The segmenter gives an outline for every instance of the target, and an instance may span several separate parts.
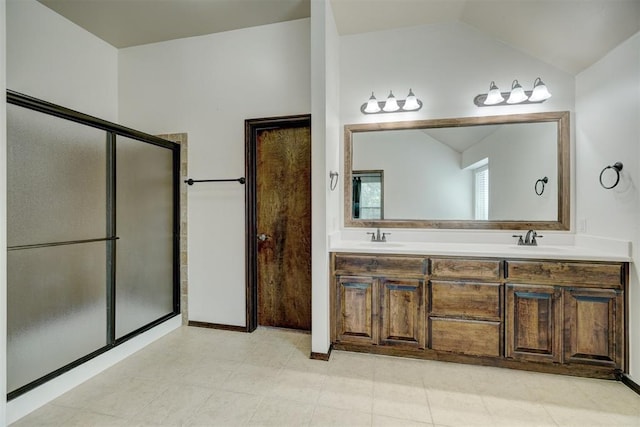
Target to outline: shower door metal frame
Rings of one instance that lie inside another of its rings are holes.
[[[90,241],[105,241],[107,245],[107,255],[105,260],[107,272],[106,291],[107,310],[106,345],[101,348],[8,393],[7,400],[13,399],[64,373],[171,318],[180,315],[180,145],[176,143],[76,111],[13,91],[7,89],[6,94],[7,103],[105,131],[106,132],[107,162],[106,208],[107,224],[105,238],[91,239]],[[172,257],[173,269],[172,282],[173,296],[172,312],[161,317],[119,338],[116,337],[116,242],[119,238],[116,234],[116,136],[121,136],[167,149],[172,151],[173,216],[172,235],[173,252]],[[32,247],[45,247],[81,243],[86,241],[68,241],[8,248],[6,250],[17,250]]]

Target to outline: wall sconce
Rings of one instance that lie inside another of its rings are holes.
[[[373,92],[368,101],[362,105],[360,109],[363,114],[370,114],[385,113],[402,112],[417,111],[421,109],[423,105],[410,88],[409,94],[405,100],[397,100],[391,91],[386,101],[378,101],[375,97]]]
[[[500,92],[494,81],[491,82],[488,94],[479,94],[474,99],[474,104],[480,107],[500,105],[526,104],[539,103],[543,102],[552,96],[543,81],[539,77],[534,81],[533,90],[529,91],[524,90],[517,80],[513,80],[511,92]]]

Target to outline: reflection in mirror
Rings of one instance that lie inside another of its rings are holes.
[[[382,227],[544,229],[569,229],[569,194],[568,175],[569,155],[568,112],[561,112],[422,121],[351,125],[345,126],[345,172],[352,174],[352,178],[344,177],[352,184],[345,187],[345,211],[352,214],[344,219],[346,226]],[[384,175],[384,191],[379,199],[371,202],[363,194],[363,174],[372,170]],[[544,193],[536,194],[536,183],[542,177],[548,177]]]
[[[352,192],[353,199],[352,201],[353,211],[352,215],[354,219],[384,219],[384,207],[383,203],[384,197],[384,183],[382,170],[358,171],[352,171],[352,183],[353,181]]]

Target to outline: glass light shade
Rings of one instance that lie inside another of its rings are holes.
[[[377,100],[375,97],[373,91],[372,94],[367,103],[367,105],[364,110],[365,113],[376,113],[380,111],[380,108]]]
[[[393,112],[399,110],[399,106],[394,95],[393,94],[391,90],[390,93],[387,99],[383,108],[383,111],[388,112]]]
[[[539,77],[534,81],[534,87],[531,95],[529,98],[529,102],[540,102],[546,100],[552,96],[548,90],[546,86]]]
[[[403,106],[403,110],[407,111],[411,111],[416,110],[420,108],[420,105],[417,98],[410,88],[410,91],[407,97]]]
[[[508,104],[514,104],[522,102],[527,100],[528,98],[524,90],[517,80],[513,80],[512,89],[509,97],[507,101]]]
[[[492,81],[490,85],[490,89],[484,102],[484,105],[493,105],[498,104],[504,101],[504,99],[501,94],[500,90],[496,86],[494,81]]]

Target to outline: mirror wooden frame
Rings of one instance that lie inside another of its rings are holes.
[[[453,118],[398,122],[352,124],[344,125],[344,227],[389,228],[453,229],[464,229],[543,230],[570,230],[570,114],[567,110],[560,112],[551,112],[460,118]],[[436,128],[523,123],[537,123],[540,122],[557,122],[557,151],[558,213],[556,221],[543,221],[511,220],[504,221],[482,220],[430,220],[394,219],[372,220],[352,218],[352,169],[353,133],[393,130],[406,130],[428,128]]]

